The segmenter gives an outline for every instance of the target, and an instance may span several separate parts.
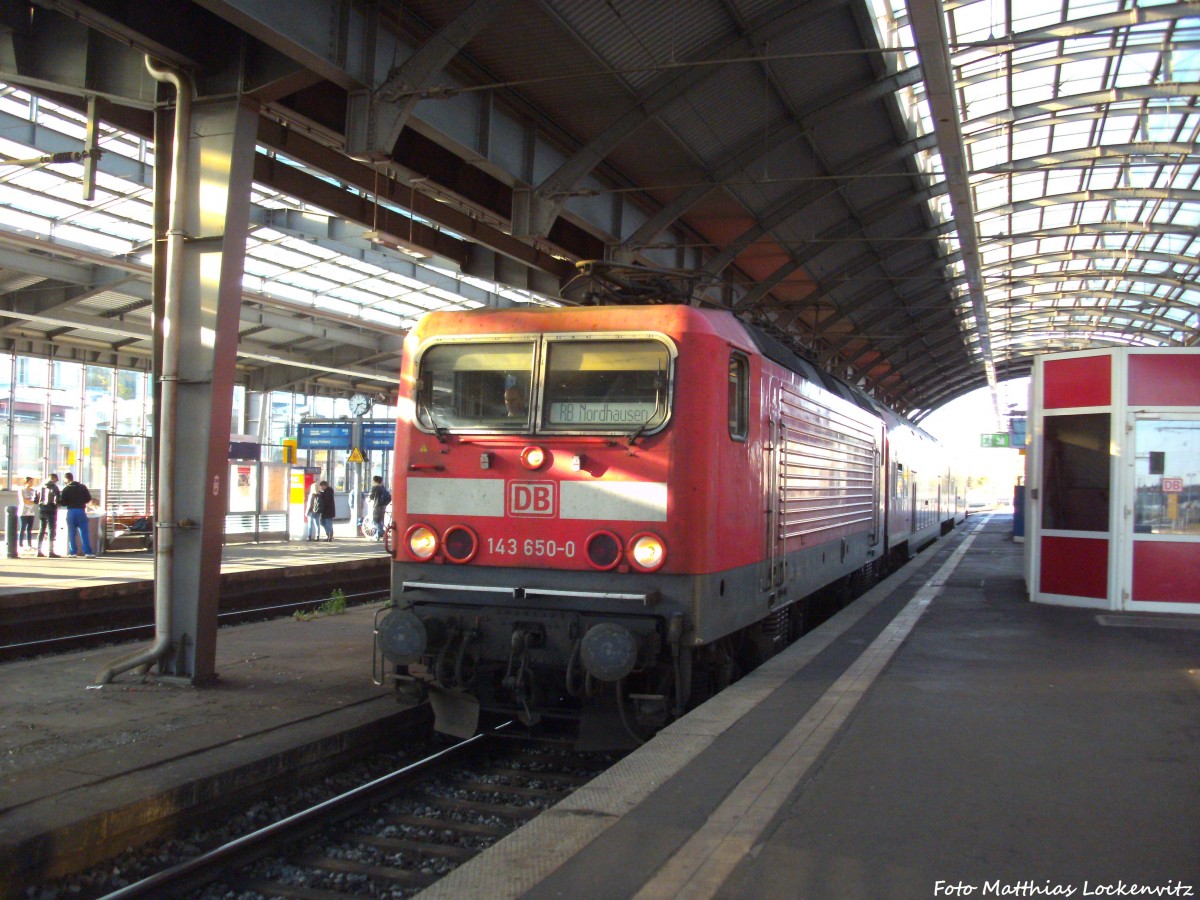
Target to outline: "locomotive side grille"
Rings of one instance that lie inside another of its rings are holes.
[[[813,535],[830,529],[873,525],[875,513],[875,423],[847,404],[809,397],[794,385],[785,385],[781,393],[781,475],[779,487],[780,533],[785,538]]]

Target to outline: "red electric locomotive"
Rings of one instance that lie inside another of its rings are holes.
[[[596,746],[619,732],[642,738],[802,632],[807,597],[906,554],[950,526],[956,513],[947,469],[931,439],[850,387],[815,368],[764,332],[726,313],[679,304],[431,313],[406,338],[395,457],[392,603],[376,621],[377,680],[392,680],[407,696],[430,696],[440,732],[474,734],[480,709],[514,715],[527,724],[558,719],[578,727],[581,742]]]

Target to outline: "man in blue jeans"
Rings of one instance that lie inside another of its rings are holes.
[[[67,472],[64,476],[65,483],[60,495],[59,504],[67,508],[68,558],[77,558],[83,556],[95,558],[90,542],[88,519],[85,508],[92,498],[89,489],[80,482],[75,481],[71,472]],[[80,533],[82,552],[76,538],[77,528]]]

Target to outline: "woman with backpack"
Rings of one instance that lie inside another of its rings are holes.
[[[372,478],[373,484],[368,496],[368,501],[371,505],[371,516],[374,527],[374,532],[371,536],[376,540],[382,540],[386,510],[392,499],[389,491],[383,484],[382,476],[377,475]]]

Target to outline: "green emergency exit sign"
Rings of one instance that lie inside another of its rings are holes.
[[[989,448],[1006,448],[1010,447],[1010,435],[1007,433],[994,433],[990,434],[981,434],[981,447]]]

